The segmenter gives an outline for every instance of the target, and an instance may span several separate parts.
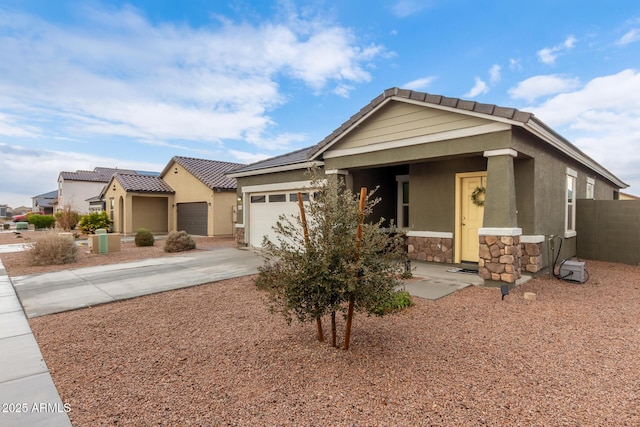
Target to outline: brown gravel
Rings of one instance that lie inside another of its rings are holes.
[[[91,254],[87,246],[80,247],[76,263],[62,265],[40,266],[29,266],[25,252],[0,253],[0,258],[9,276],[13,277],[17,276],[42,273],[101,265],[120,263],[141,259],[167,256],[182,255],[178,253],[164,253],[164,240],[156,240],[154,247],[136,247],[134,242],[121,243],[121,251],[104,254]],[[43,236],[44,232],[29,231],[21,233],[20,237],[13,233],[0,233],[0,245],[5,244],[33,243]],[[224,238],[216,237],[194,237],[196,244],[196,250],[205,250],[220,246],[236,246],[233,237]],[[86,243],[86,238],[80,241]]]
[[[63,401],[71,405],[70,417],[74,426],[216,425],[253,426],[379,426],[640,426],[640,268],[601,262],[587,262],[592,279],[581,285],[540,277],[514,290],[502,302],[498,288],[468,288],[434,302],[415,298],[416,305],[403,313],[385,318],[355,317],[350,351],[337,350],[315,340],[314,326],[294,324],[289,328],[281,317],[271,316],[250,278],[235,279],[29,320]],[[536,301],[525,301],[523,292],[535,292]]]

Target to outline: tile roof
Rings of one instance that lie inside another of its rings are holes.
[[[121,173],[117,173],[112,177],[118,181],[125,191],[130,192],[166,193],[175,193],[175,191],[164,181],[160,178],[156,176]]]
[[[309,154],[316,146],[312,146],[302,149],[293,152],[270,158],[231,170],[229,173],[241,173],[270,168],[298,164],[307,161]]]
[[[164,176],[173,162],[179,164],[195,177],[206,185],[209,189],[222,189],[235,190],[237,186],[236,179],[227,177],[226,173],[243,165],[238,163],[234,163],[211,160],[177,156],[174,156],[160,176]]]
[[[75,172],[70,172],[64,171],[60,173],[60,177],[66,180],[93,182],[102,182],[107,183],[115,173],[120,173],[135,174],[138,172],[131,170],[125,169],[109,168],[97,167],[92,171],[79,170]]]
[[[357,112],[325,138],[314,146],[255,163],[233,171],[232,175],[245,173],[249,175],[256,171],[266,171],[282,165],[303,167],[307,163],[313,160],[322,161],[322,154],[336,138],[342,135],[371,112],[390,99],[404,99],[408,102],[414,102],[424,104],[431,104],[439,108],[459,110],[461,114],[468,113],[483,115],[490,119],[501,121],[506,120],[532,133],[560,151],[595,171],[621,188],[627,188],[626,184],[540,120],[530,113],[511,108],[448,97],[394,87],[386,90]]]

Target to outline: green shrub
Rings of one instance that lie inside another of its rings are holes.
[[[172,253],[173,252],[179,252],[191,250],[196,248],[196,244],[192,237],[184,231],[173,231],[168,234],[165,242],[164,251]]]
[[[137,232],[135,238],[135,243],[137,247],[148,246],[154,246],[154,242],[155,242],[153,234],[148,230],[144,228],[140,228]]]
[[[50,215],[32,214],[27,215],[27,221],[31,224],[33,224],[36,229],[43,229],[52,228],[56,221],[55,217]]]
[[[95,234],[95,230],[101,228],[108,229],[111,222],[106,211],[100,212],[92,212],[81,217],[79,223],[78,223],[80,230],[87,234]]]
[[[410,294],[406,291],[397,291],[390,295],[389,299],[381,303],[372,310],[374,314],[382,316],[383,315],[398,312],[413,305]]]
[[[56,265],[74,263],[76,260],[78,248],[75,244],[74,239],[67,236],[63,236],[53,233],[48,233],[38,238],[31,249],[26,252],[29,265],[39,266],[52,265]]]
[[[3,226],[4,230],[6,230],[10,229],[10,224],[8,223],[4,223]]]

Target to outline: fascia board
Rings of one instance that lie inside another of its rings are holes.
[[[237,178],[260,175],[273,173],[290,171],[303,169],[307,169],[311,167],[320,167],[324,166],[324,162],[320,161],[309,161],[311,162],[298,163],[286,165],[272,167],[270,168],[260,169],[235,173],[229,173],[225,175],[231,178]]]
[[[590,157],[583,153],[578,149],[572,146],[552,131],[550,131],[548,127],[537,120],[530,120],[528,123],[520,124],[524,129],[548,143],[553,147],[575,160],[591,169],[607,179],[616,185],[620,188],[628,188],[629,186],[620,180]]]

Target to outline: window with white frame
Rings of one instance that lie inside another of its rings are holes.
[[[595,197],[594,189],[595,183],[595,179],[591,178],[588,177],[586,183],[586,191],[585,198],[588,199],[594,199]]]
[[[396,176],[398,197],[397,198],[397,224],[396,224],[398,228],[407,228],[410,226],[409,217],[409,175],[402,175],[400,176]]]
[[[577,172],[567,167],[566,174],[566,182],[565,227],[565,237],[572,237],[576,235],[575,226],[575,216],[576,194],[576,186]]]

